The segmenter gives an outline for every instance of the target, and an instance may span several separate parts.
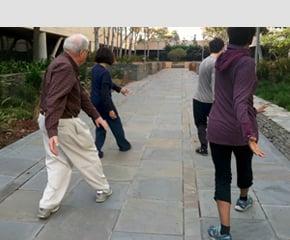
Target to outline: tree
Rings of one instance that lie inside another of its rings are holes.
[[[168,53],[168,55],[169,59],[175,62],[178,61],[183,60],[181,59],[185,58],[186,54],[186,51],[184,49],[180,48],[176,48],[172,50]]]
[[[176,30],[173,30],[171,34],[172,36],[172,38],[176,43],[180,41],[180,39],[179,35]]]
[[[216,37],[218,37],[224,40],[225,43],[228,42],[228,38],[227,34],[226,27],[205,27],[203,33],[203,37],[208,40],[212,39]]]
[[[94,27],[94,31],[95,43],[95,50],[96,52],[99,48],[99,33],[100,27]]]
[[[290,47],[290,28],[288,27],[286,28],[276,28],[270,31],[266,34],[261,36],[261,41],[265,48],[268,49],[269,53],[276,59],[284,57],[288,57],[288,55]]]

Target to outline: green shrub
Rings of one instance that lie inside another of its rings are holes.
[[[270,81],[274,83],[283,81],[290,82],[290,59],[288,58],[282,58],[275,61],[263,61],[258,64],[257,70],[257,74],[258,78],[264,81]]]
[[[112,68],[111,73],[112,78],[115,79],[122,79],[124,76],[124,70],[121,68],[120,68],[114,67],[116,68]]]
[[[259,81],[258,87],[256,93],[257,95],[278,105],[285,108],[290,111],[290,58],[282,58],[275,61],[263,61],[258,65],[257,70],[257,74]]]
[[[19,61],[12,60],[8,61],[1,61],[0,64],[0,74],[4,74],[21,73],[26,73],[32,71],[33,68],[36,68],[42,71],[46,69],[49,63],[49,61],[47,60],[36,62],[31,62]]]
[[[169,59],[175,62],[179,61],[184,59],[186,55],[186,51],[182,48],[176,48],[172,50],[168,53],[168,55]]]

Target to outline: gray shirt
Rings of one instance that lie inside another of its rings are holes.
[[[193,98],[201,102],[208,103],[213,103],[214,97],[214,88],[215,68],[215,63],[216,59],[212,56],[209,56],[203,60],[199,67],[199,74],[198,85],[197,90]]]

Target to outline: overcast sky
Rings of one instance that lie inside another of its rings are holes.
[[[168,28],[170,31],[175,30],[177,31],[179,35],[181,40],[185,38],[187,40],[193,40],[194,38],[195,33],[196,35],[196,40],[202,40],[202,28],[200,27],[168,27]]]

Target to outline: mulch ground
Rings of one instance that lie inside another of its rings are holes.
[[[38,125],[36,121],[34,120],[17,120],[13,122],[5,129],[0,130],[0,149],[20,139],[37,130],[38,130]]]

